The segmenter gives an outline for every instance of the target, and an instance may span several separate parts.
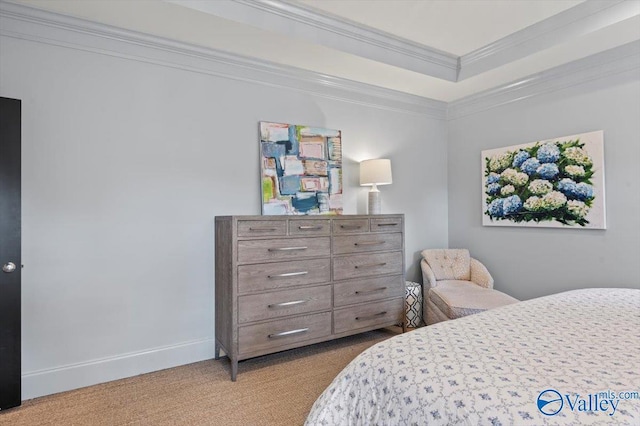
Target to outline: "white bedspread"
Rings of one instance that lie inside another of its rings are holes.
[[[315,403],[307,419],[306,425],[440,425],[463,424],[473,425],[610,424],[640,425],[640,399],[634,399],[633,392],[640,393],[640,289],[584,289],[539,298],[419,329],[389,339],[370,348],[354,359],[335,379]],[[624,391],[622,400],[615,397]]]

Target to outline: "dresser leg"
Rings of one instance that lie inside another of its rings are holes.
[[[214,360],[218,360],[220,357],[220,346],[217,341],[218,340],[215,340],[214,353]]]
[[[238,362],[236,359],[232,359],[231,362],[231,379],[234,383],[236,380],[238,369]]]

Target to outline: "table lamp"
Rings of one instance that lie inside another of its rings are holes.
[[[377,188],[377,185],[386,185],[392,183],[392,179],[391,164],[389,159],[373,159],[369,160],[365,160],[360,163],[360,186],[370,186],[372,187],[368,194],[368,214],[381,214],[381,203],[380,192]]]

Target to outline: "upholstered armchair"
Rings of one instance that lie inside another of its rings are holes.
[[[465,249],[429,249],[422,251],[421,267],[423,276],[423,310],[426,324],[428,325],[447,320],[454,319],[512,303],[518,302],[518,300],[506,294],[493,289],[494,280],[485,266],[477,260],[470,257],[469,251]]]

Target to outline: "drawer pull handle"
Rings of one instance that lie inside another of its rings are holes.
[[[377,288],[369,290],[361,290],[355,291],[355,295],[368,294],[383,291],[387,289],[387,287],[380,287],[378,288]]]
[[[304,275],[308,274],[308,271],[299,271],[301,272],[281,273],[283,274],[272,275],[268,275],[268,278],[273,278],[290,277]]]
[[[380,227],[387,226],[396,226],[400,224],[398,223],[380,223],[376,225]]]
[[[315,226],[307,225],[303,225],[298,227],[301,230],[321,230],[322,228],[322,226]]]
[[[366,268],[372,268],[381,266],[385,266],[387,264],[386,262],[382,262],[382,263],[369,264],[361,265],[355,265],[356,270],[357,269]]]
[[[277,228],[273,228],[255,227],[250,227],[249,230],[252,231],[269,232],[273,231],[277,231]]]
[[[290,251],[305,250],[309,247],[305,246],[301,246],[299,247],[293,247],[273,248],[269,248],[268,250],[269,252],[286,251]]]
[[[355,246],[363,246],[380,245],[385,244],[385,241],[373,241],[369,242],[364,242],[354,243]]]
[[[341,225],[339,226],[343,229],[359,229],[363,226],[359,225]]]
[[[300,300],[285,302],[273,304],[269,304],[267,308],[273,308],[286,307],[305,303],[309,300],[304,299],[306,300]]]
[[[359,320],[364,320],[373,319],[378,317],[383,316],[387,314],[387,311],[383,311],[376,314],[364,317],[357,317],[354,319]]]
[[[301,329],[297,329],[278,333],[270,334],[269,333],[268,338],[275,338],[288,336],[301,333],[307,332],[310,328],[303,328]]]

